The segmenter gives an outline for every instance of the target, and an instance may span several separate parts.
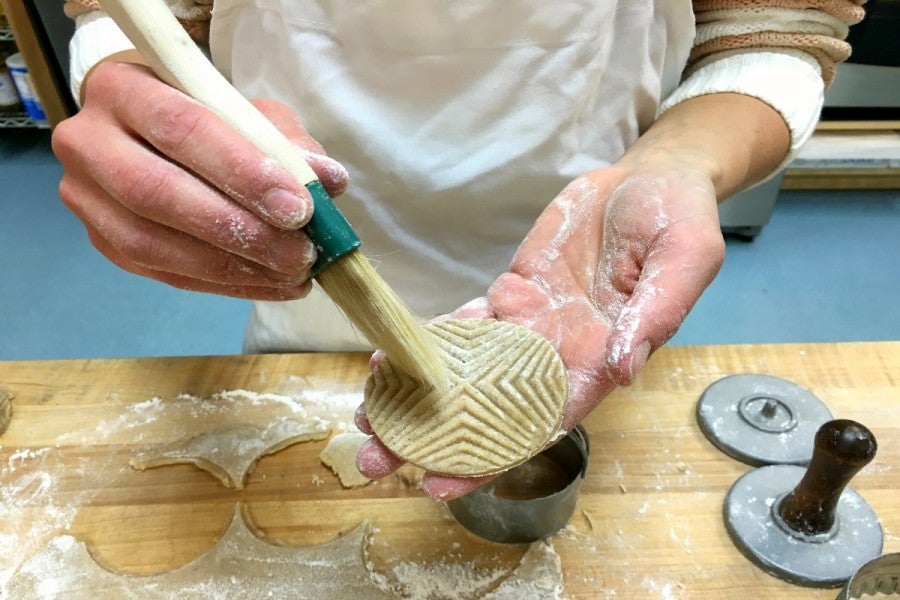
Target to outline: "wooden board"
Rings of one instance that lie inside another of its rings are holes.
[[[248,502],[251,518],[266,535],[293,545],[324,541],[368,518],[377,526],[371,557],[376,569],[388,571],[400,561],[459,563],[483,568],[511,568],[525,551],[523,546],[501,546],[478,540],[457,526],[442,505],[426,499],[407,478],[391,477],[362,489],[344,490],[317,458],[325,442],[300,444],[263,459],[249,477],[243,491],[227,489],[209,475],[188,465],[138,472],[127,466],[131,450],[154,439],[135,440],[127,418],[140,403],[167,402],[182,393],[205,397],[220,391],[242,389],[260,393],[306,388],[319,397],[361,395],[367,371],[365,354],[309,354],[194,358],[12,362],[0,363],[0,387],[13,394],[13,422],[0,441],[0,498],[32,475],[32,497],[17,509],[15,522],[0,522],[0,577],[5,577],[45,539],[66,531],[86,542],[95,559],[108,568],[131,573],[150,573],[181,566],[213,545],[236,502]],[[718,378],[735,373],[767,373],[795,381],[813,391],[838,417],[856,419],[870,427],[879,441],[879,455],[850,484],[876,509],[885,529],[885,551],[900,551],[900,384],[900,342],[807,345],[672,347],[660,350],[634,385],[614,392],[586,421],[593,451],[578,508],[568,530],[552,540],[562,558],[567,598],[716,598],[731,597],[800,598],[834,598],[835,591],[800,588],[771,577],[750,564],[731,544],[721,519],[722,501],[732,482],[751,468],[720,453],[703,437],[693,417],[699,393]],[[152,434],[167,440],[165,429]]]
[[[900,169],[894,168],[801,168],[789,168],[786,172],[780,189],[791,190],[878,190],[900,189]]]

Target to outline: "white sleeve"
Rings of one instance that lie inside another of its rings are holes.
[[[780,49],[776,51],[759,50],[735,54],[720,58],[698,69],[682,82],[660,106],[659,114],[690,98],[713,93],[729,92],[747,95],[760,99],[779,112],[789,128],[791,137],[790,150],[782,162],[769,176],[773,176],[792,160],[800,148],[812,135],[818,122],[824,100],[824,84],[819,63],[805,52]]]
[[[76,18],[76,29],[69,46],[70,52],[70,88],[76,101],[79,102],[82,83],[89,70],[104,58],[118,52],[129,49],[134,49],[133,45],[115,23],[105,12],[95,11],[81,15]]]

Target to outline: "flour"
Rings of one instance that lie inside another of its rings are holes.
[[[435,564],[426,564],[411,562],[403,562],[392,568],[392,575],[397,583],[390,585],[385,577],[377,573],[373,574],[373,579],[385,592],[392,592],[403,598],[411,600],[437,600],[449,598],[466,599],[480,597],[499,579],[506,575],[502,569],[491,570],[478,568],[472,564],[439,563]]]
[[[71,460],[65,462],[57,448],[46,447],[37,449],[19,449],[0,462],[0,598],[8,581],[23,563],[55,536],[68,531],[77,515],[78,507],[88,504],[96,494],[94,490],[104,487],[122,471],[114,467],[111,459],[115,451],[81,459],[75,467],[76,474],[90,482],[83,488],[92,491],[71,492],[65,479],[57,475],[71,470]],[[85,468],[90,460],[92,468]]]
[[[657,593],[662,600],[674,600],[679,597],[675,595],[674,590],[683,588],[680,584],[670,582],[664,583],[659,583],[649,577],[644,577],[641,582],[641,586],[648,589],[649,591]]]
[[[288,396],[304,408],[309,416],[316,416],[322,419],[333,429],[338,432],[357,431],[355,423],[355,411],[363,402],[363,391],[356,386],[337,385],[330,379],[310,377],[288,376],[281,381],[278,389],[280,393]]]
[[[24,562],[56,536],[69,532],[80,508],[91,504],[99,491],[115,487],[117,479],[131,476],[132,470],[127,464],[136,443],[173,441],[234,423],[267,425],[279,417],[290,416],[300,421],[311,420],[339,431],[355,431],[354,411],[362,401],[362,392],[349,386],[335,386],[332,380],[289,377],[283,380],[278,392],[256,392],[239,389],[222,391],[205,398],[184,392],[168,399],[156,396],[131,404],[122,404],[118,394],[110,392],[105,414],[113,415],[87,426],[73,429],[57,437],[50,446],[38,448],[0,448],[0,597],[4,597],[7,582]],[[92,447],[90,456],[63,459],[61,447]],[[81,479],[73,492],[73,476]]]
[[[445,561],[434,564],[425,564],[413,562],[401,562],[392,569],[390,578],[382,574],[371,572],[372,580],[381,590],[409,600],[466,600],[478,598],[485,600],[561,600],[563,587],[560,558],[553,546],[547,543],[538,542],[531,545],[515,569],[504,578],[505,570],[480,568],[473,563],[449,563]]]

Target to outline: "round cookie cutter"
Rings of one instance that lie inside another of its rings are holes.
[[[776,464],[808,465],[812,455],[814,435],[820,426],[833,418],[825,404],[808,390],[790,381],[773,376],[758,374],[740,374],[721,378],[709,386],[702,394],[697,404],[697,419],[702,431],[713,444],[729,456],[753,466]]]
[[[860,600],[880,594],[886,597],[893,597],[900,598],[900,553],[889,553],[873,559],[862,566],[847,582],[836,600]]]
[[[805,469],[795,465],[768,465],[747,473],[737,480],[727,494],[724,507],[726,529],[737,547],[746,555],[768,572],[793,583],[813,587],[838,587],[849,578],[859,566],[882,552],[882,531],[876,514],[861,496],[849,487],[844,489],[839,501],[840,520],[825,534],[804,536],[791,530],[779,516],[778,510],[786,492],[798,484],[803,477]]]
[[[589,453],[589,440],[585,429],[580,424],[558,442],[522,464],[499,476],[487,484],[459,498],[447,502],[446,506],[457,521],[475,535],[491,541],[505,543],[530,543],[544,538],[565,527],[574,512],[582,480],[585,476]]]

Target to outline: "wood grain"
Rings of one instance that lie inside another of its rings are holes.
[[[13,394],[14,419],[0,441],[0,491],[39,468],[52,476],[52,484],[16,509],[16,522],[0,521],[0,535],[21,536],[29,543],[0,554],[0,575],[33,552],[35,525],[61,506],[72,506],[71,518],[59,519],[60,529],[82,539],[102,566],[131,573],[152,573],[182,565],[212,546],[238,501],[247,502],[253,522],[271,539],[294,545],[324,541],[368,518],[379,528],[370,554],[377,569],[388,570],[399,561],[448,561],[493,568],[512,568],[525,551],[523,546],[501,546],[476,539],[456,525],[443,506],[426,499],[406,477],[390,477],[364,488],[346,490],[317,458],[325,442],[302,443],[261,460],[241,491],[226,489],[207,473],[186,465],[137,473],[127,465],[134,444],[123,431],[98,442],[71,432],[91,431],[123,414],[124,409],[154,397],[165,399],[184,393],[203,396],[230,389],[277,391],[285,379],[342,393],[361,393],[367,374],[367,355],[351,354],[292,355],[17,362],[0,363],[0,386]],[[724,455],[704,438],[693,417],[699,393],[718,378],[735,373],[767,373],[797,382],[821,398],[837,417],[853,419],[867,425],[878,439],[879,453],[849,484],[871,504],[885,526],[885,552],[900,552],[900,466],[900,342],[846,344],[672,347],[659,351],[633,386],[616,391],[584,421],[591,436],[591,459],[579,506],[568,530],[553,539],[562,558],[567,598],[665,598],[706,599],[732,597],[799,598],[834,598],[835,591],[799,588],[769,576],[745,560],[728,538],[721,516],[723,499],[732,482],[751,468]],[[30,452],[40,456],[33,461],[19,458]]]

